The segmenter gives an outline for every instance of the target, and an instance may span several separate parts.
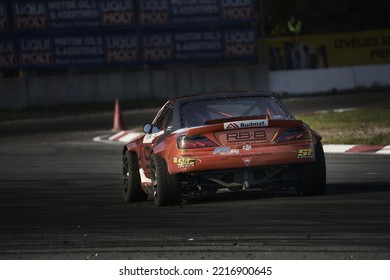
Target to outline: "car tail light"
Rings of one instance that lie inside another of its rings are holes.
[[[214,147],[218,146],[218,145],[206,137],[202,136],[179,136],[177,139],[177,145],[179,149],[188,149],[201,148]]]
[[[303,127],[292,128],[288,129],[282,133],[279,137],[277,137],[275,141],[276,143],[283,142],[293,141],[309,139],[311,138],[311,134],[310,129],[306,126],[301,126]]]

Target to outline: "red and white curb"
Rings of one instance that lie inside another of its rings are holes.
[[[327,153],[361,153],[380,154],[390,154],[390,145],[324,145],[324,152]]]
[[[356,153],[377,154],[390,154],[390,145],[335,145],[331,144],[329,145],[324,145],[323,147],[325,153]],[[127,143],[131,141],[144,133],[135,132],[134,130],[127,130],[125,131],[121,131],[111,136],[107,137],[95,137],[93,141],[104,142],[114,142]]]
[[[125,131],[121,131],[115,134],[108,138],[109,141],[117,141],[121,142],[126,143],[131,141],[140,135],[144,134],[142,133],[136,132],[132,130],[129,130]]]

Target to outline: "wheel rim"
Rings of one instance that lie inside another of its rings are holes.
[[[123,191],[125,195],[127,195],[129,191],[129,187],[128,185],[129,179],[130,173],[129,175],[128,162],[128,158],[126,157],[124,157],[123,164]]]
[[[153,194],[155,199],[157,199],[158,195],[157,187],[158,183],[157,178],[157,174],[155,164],[153,160],[151,167],[152,178]]]

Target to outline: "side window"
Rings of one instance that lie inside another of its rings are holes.
[[[154,124],[154,126],[158,128],[160,131],[163,130],[164,130],[171,124],[173,116],[173,107],[169,104],[164,109],[162,113],[158,118]]]

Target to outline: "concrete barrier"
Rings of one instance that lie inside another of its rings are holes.
[[[38,106],[45,106],[80,103],[89,103],[109,101],[113,102],[117,98],[121,100],[158,98],[163,99],[185,95],[219,91],[240,90],[268,90],[279,93],[298,94],[308,94],[342,90],[376,87],[390,87],[390,65],[375,65],[322,69],[279,71],[268,72],[268,65],[248,65],[210,66],[178,65],[167,67],[152,67],[143,69],[112,72],[81,73],[75,72],[68,72],[60,74],[29,76],[22,78],[0,78],[0,109],[17,109]]]
[[[121,100],[157,98],[164,99],[191,94],[229,90],[269,90],[267,65],[240,65],[204,67],[202,66],[179,65],[167,67],[153,67],[140,70],[111,72],[84,73],[70,72],[48,75],[32,75],[22,78],[0,78],[0,109],[17,109],[36,106],[45,106],[80,103],[85,102],[89,103],[107,101],[113,101],[117,98]]]
[[[364,88],[369,88],[374,86],[379,87],[390,87],[390,65],[386,64],[387,65],[375,65],[348,67],[306,70],[274,71],[270,73],[269,81],[270,85],[270,90],[275,92],[292,94],[308,94],[326,92],[337,90],[346,90]]]

